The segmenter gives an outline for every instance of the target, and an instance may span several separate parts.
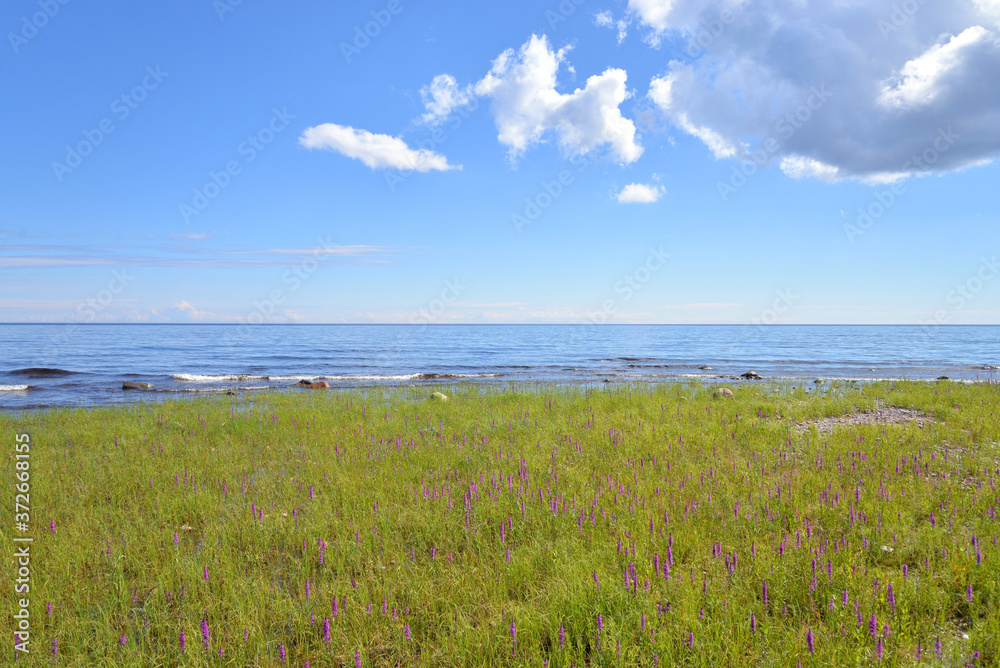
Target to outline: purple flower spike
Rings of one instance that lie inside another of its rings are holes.
[[[185,632],[181,629],[179,636],[179,647],[181,652],[185,651],[186,645],[186,639]]]
[[[808,650],[811,653],[815,653],[815,645],[814,636],[811,629],[807,629],[806,637]]]
[[[331,640],[330,631],[330,622],[328,618],[325,618],[323,623],[324,643],[329,644]]]
[[[750,620],[751,633],[756,633],[757,627],[757,623],[755,617],[755,616],[752,612]]]
[[[356,668],[362,668],[362,664],[360,655],[359,651],[356,650],[355,657],[355,664]]]
[[[279,653],[281,662],[284,663],[286,662],[286,652],[284,644],[280,644],[279,647]]]
[[[967,601],[970,603],[974,602],[973,601],[973,590],[971,582],[967,587]]]
[[[208,624],[207,619],[203,619],[201,623],[202,638],[205,649],[208,650],[210,647],[210,637]]]
[[[869,620],[869,631],[870,635],[874,638],[878,635],[878,626],[875,612],[872,612],[871,616]]]

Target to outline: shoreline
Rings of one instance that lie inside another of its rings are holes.
[[[547,389],[593,389],[627,387],[697,387],[716,388],[729,385],[733,390],[761,386],[778,391],[799,388],[810,394],[841,387],[847,388],[885,384],[912,383],[924,384],[953,383],[965,385],[987,385],[1000,383],[1000,379],[953,379],[944,377],[932,379],[884,378],[852,378],[758,377],[751,379],[731,375],[699,376],[684,376],[636,377],[625,379],[600,378],[587,381],[569,381],[559,382],[525,379],[515,380],[459,378],[448,374],[428,374],[425,382],[364,382],[336,384],[320,389],[307,389],[298,384],[245,386],[208,383],[209,387],[169,388],[136,388],[123,390],[115,386],[101,388],[108,395],[103,401],[41,404],[13,406],[0,405],[0,413],[62,409],[114,407],[148,403],[157,404],[173,401],[187,401],[211,397],[242,397],[258,395],[294,396],[300,394],[346,393],[379,390],[427,391],[475,388],[486,391],[500,389],[511,391],[543,391]],[[32,390],[0,392],[0,402],[5,395],[33,396]],[[330,377],[304,375],[294,377],[314,381]]]

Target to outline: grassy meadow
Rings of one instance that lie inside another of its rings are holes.
[[[31,435],[31,651],[15,665],[32,666],[752,666],[988,666],[1000,664],[1000,557],[996,478],[1000,478],[1000,388],[993,384],[903,382],[799,389],[739,382],[733,398],[713,398],[711,388],[697,385],[614,385],[590,388],[442,386],[450,402],[429,401],[427,388],[257,394],[1,415],[9,514],[13,521],[16,433]],[[928,424],[844,424],[822,433],[808,422],[883,406],[908,407],[926,412]],[[16,596],[12,585],[2,587],[4,654],[11,658]],[[11,520],[0,527],[11,584],[15,576]]]

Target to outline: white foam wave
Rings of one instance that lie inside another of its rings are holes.
[[[345,381],[368,380],[407,380],[420,378],[424,374],[416,373],[411,374],[391,375],[361,375],[339,376],[325,376],[320,379],[327,380],[341,380]]]
[[[172,379],[184,382],[199,382],[199,383],[236,381],[240,382],[260,380],[268,380],[267,376],[254,375],[248,374],[224,374],[212,375],[190,374],[171,374]]]
[[[0,385],[0,392],[9,392],[26,391],[32,386],[28,385]]]

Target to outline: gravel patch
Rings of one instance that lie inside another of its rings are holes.
[[[901,424],[915,422],[920,429],[934,421],[933,417],[919,410],[892,406],[885,406],[876,411],[866,411],[808,421],[796,425],[798,430],[804,432],[815,426],[820,433],[829,433],[839,426],[846,426],[874,424],[878,425]]]

